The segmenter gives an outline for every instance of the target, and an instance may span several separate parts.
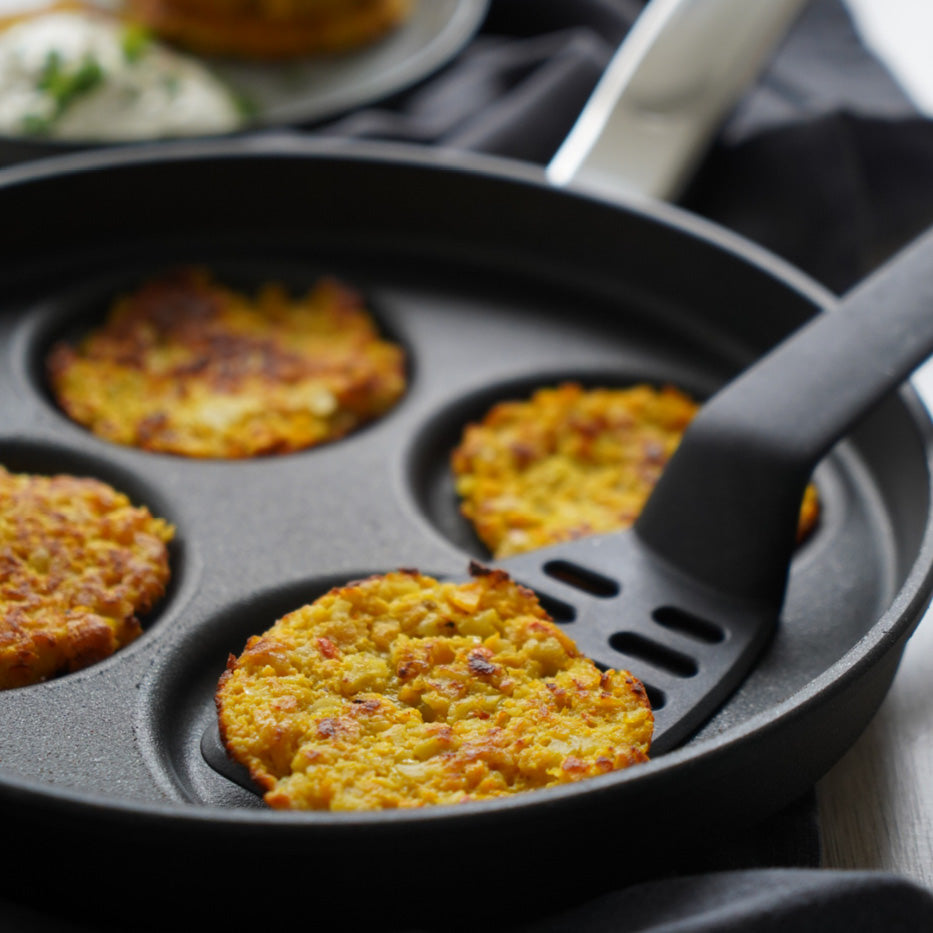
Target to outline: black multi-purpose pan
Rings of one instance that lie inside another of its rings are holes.
[[[495,401],[570,377],[592,385],[669,381],[704,397],[821,308],[833,309],[831,297],[771,256],[672,209],[622,206],[555,189],[536,170],[463,157],[443,158],[387,148],[244,142],[79,157],[7,172],[0,190],[3,217],[3,424],[0,458],[9,469],[91,474],[111,482],[177,524],[173,587],[141,639],[105,663],[53,682],[0,694],[3,817],[30,855],[69,860],[72,878],[131,861],[159,891],[176,892],[193,870],[232,893],[270,872],[322,894],[365,877],[372,891],[402,886],[442,868],[441,894],[456,879],[505,870],[537,906],[576,877],[617,880],[665,854],[763,817],[804,792],[856,738],[885,694],[904,644],[930,597],[930,431],[925,413],[909,387],[883,400],[815,471],[823,506],[820,528],[795,554],[780,625],[746,681],[695,736],[648,764],[583,784],[456,808],[367,814],[279,813],[209,766],[200,741],[213,716],[212,693],[227,656],[277,617],[339,582],[406,564],[441,575],[462,575],[471,556],[485,559],[458,515],[446,460],[461,427]],[[299,288],[326,271],[362,288],[385,330],[404,343],[410,358],[410,389],[397,410],[340,443],[290,456],[245,462],[193,461],[116,447],[91,437],[56,410],[44,385],[42,359],[50,343],[98,318],[112,296],[160,269],[192,261],[246,287],[274,277]]]
[[[11,469],[99,476],[176,523],[173,584],[140,639],[105,663],[54,681],[0,694],[0,815],[20,854],[7,882],[33,901],[43,897],[50,863],[68,870],[54,882],[83,912],[165,921],[164,907],[270,917],[320,917],[339,909],[386,923],[407,919],[440,924],[438,910],[455,909],[449,925],[510,913],[533,913],[674,865],[678,854],[762,819],[804,793],[854,741],[880,704],[931,591],[931,428],[923,407],[908,385],[884,397],[819,464],[814,474],[822,502],[821,525],[793,555],[780,621],[743,682],[693,734],[644,765],[579,784],[458,807],[354,814],[276,812],[212,765],[201,749],[214,715],[212,695],[227,656],[282,614],[340,582],[403,565],[446,576],[462,576],[470,559],[488,560],[459,515],[446,460],[463,426],[495,402],[567,378],[593,385],[672,382],[704,399],[816,313],[835,314],[835,298],[770,254],[673,208],[647,201],[609,201],[556,187],[535,168],[455,154],[286,139],[201,143],[77,156],[6,170],[0,177],[0,339],[0,462]],[[384,330],[408,348],[410,388],[398,407],[378,422],[338,443],[288,456],[241,462],[195,461],[118,447],[92,437],[57,411],[44,382],[43,357],[50,345],[99,319],[112,296],[179,262],[204,264],[244,288],[275,277],[298,289],[327,272],[362,289]]]

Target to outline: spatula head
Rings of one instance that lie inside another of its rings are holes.
[[[536,591],[546,609],[574,640],[580,650],[600,666],[628,670],[643,681],[656,716],[652,754],[664,753],[682,742],[714,712],[745,677],[776,627],[778,612],[773,605],[744,600],[703,585],[678,571],[649,549],[634,530],[584,538],[528,553],[497,563],[518,582]]]
[[[578,648],[600,667],[628,670],[644,683],[656,719],[651,755],[666,752],[681,743],[707,719],[743,679],[775,628],[777,614],[773,608],[729,597],[688,578],[665,563],[645,545],[634,530],[590,537],[530,552],[498,563],[515,581],[535,591],[545,609],[576,643]],[[216,722],[212,722],[202,737],[202,755],[213,768],[243,786],[255,790],[246,770],[229,759],[220,741]]]

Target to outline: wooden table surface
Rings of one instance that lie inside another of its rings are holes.
[[[823,779],[818,788],[825,865],[829,867],[889,870],[921,882],[933,889],[933,610],[928,612],[909,641],[890,691],[868,729],[838,765]],[[933,412],[933,364],[929,363],[912,380]]]

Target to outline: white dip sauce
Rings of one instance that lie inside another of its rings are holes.
[[[199,62],[174,52],[125,25],[102,16],[61,11],[24,20],[0,33],[0,135],[33,135],[67,140],[114,141],[220,133],[237,129],[243,117],[230,91]]]

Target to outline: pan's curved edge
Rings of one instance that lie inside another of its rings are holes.
[[[741,235],[675,205],[633,193],[629,195],[619,194],[611,200],[583,191],[556,188],[548,181],[544,167],[517,160],[459,149],[436,147],[428,148],[402,143],[348,140],[338,137],[312,138],[285,131],[225,139],[143,143],[114,150],[91,150],[37,159],[27,164],[0,167],[0,189],[39,180],[54,175],[85,172],[149,162],[155,159],[168,162],[192,159],[217,159],[298,157],[307,158],[335,157],[377,163],[388,161],[439,171],[496,177],[552,191],[561,190],[578,199],[612,205],[680,229],[687,234],[700,237],[724,249],[741,254],[744,260],[778,277],[818,307],[829,307],[837,300],[834,294],[787,261]]]

